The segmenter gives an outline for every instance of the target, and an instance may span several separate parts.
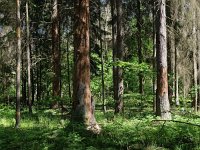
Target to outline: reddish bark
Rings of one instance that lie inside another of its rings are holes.
[[[75,3],[75,22],[74,29],[75,33],[74,34],[74,63],[73,95],[73,112],[72,116],[73,120],[75,120],[83,122],[88,128],[93,130],[94,128],[98,130],[99,132],[99,128],[96,122],[94,115],[94,107],[92,107],[92,101],[90,87],[90,68],[89,47],[89,0],[76,0]]]

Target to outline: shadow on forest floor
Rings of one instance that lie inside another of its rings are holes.
[[[160,122],[152,121],[158,119],[150,114],[143,114],[134,118],[133,117],[128,119],[120,117],[116,117],[112,118],[112,112],[107,113],[105,116],[99,112],[96,113],[97,119],[102,128],[102,132],[98,135],[92,134],[88,131],[85,130],[81,124],[74,123],[70,123],[69,119],[63,119],[58,113],[51,110],[38,112],[31,116],[27,113],[23,113],[22,116],[21,128],[17,129],[13,128],[14,126],[13,110],[7,109],[0,109],[0,149],[3,150],[30,150],[40,150],[44,149],[55,150],[64,150],[62,149],[71,150],[87,150],[106,149],[110,150],[119,149],[144,149],[148,150],[163,149],[172,149],[195,150],[200,149],[200,127],[182,123],[170,122]],[[183,117],[174,115],[174,119],[184,122],[190,122],[193,124],[200,124],[200,117],[193,118],[189,117]]]

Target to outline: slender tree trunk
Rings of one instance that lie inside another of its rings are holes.
[[[116,86],[114,91],[115,107],[115,114],[122,112],[123,106],[123,93],[124,89],[123,80],[123,76],[122,78],[123,71],[121,67],[117,66],[116,71],[114,75],[114,79],[116,82]],[[117,19],[117,29],[116,46],[116,56],[118,60],[123,61],[123,35],[122,35],[123,30],[122,19],[123,21],[122,14],[122,0],[118,0],[116,1]]]
[[[70,64],[69,51],[69,37],[67,40],[67,67],[68,81],[68,93],[70,100],[72,96],[71,95],[71,83],[70,70]]]
[[[74,120],[80,121],[82,122],[86,125],[87,129],[91,130],[94,132],[99,132],[100,130],[95,118],[94,113],[95,108],[94,107],[94,100],[92,99],[90,87],[90,64],[89,51],[90,47],[89,34],[89,0],[75,0],[74,7],[75,11],[74,38],[74,54],[75,62],[73,80],[73,102],[72,111],[73,109],[72,118]]]
[[[169,27],[167,34],[167,45],[168,55],[167,59],[168,63],[168,70],[169,78],[168,95],[170,104],[172,104],[173,93],[173,89],[175,89],[174,74],[175,76],[175,41],[174,26],[175,20],[174,22],[174,17],[176,14],[174,10],[174,4],[176,4],[172,1],[167,1],[166,11],[167,17],[167,24]]]
[[[179,106],[180,105],[179,100],[179,83],[178,85],[179,81],[178,83],[179,79],[178,66],[177,60],[178,62],[178,51],[176,47],[175,48],[175,100],[176,106]]]
[[[99,0],[99,21],[100,35],[100,42],[101,56],[101,81],[102,85],[101,90],[102,95],[101,93],[102,97],[101,95],[103,105],[103,109],[104,113],[106,112],[105,97],[105,92],[104,77],[104,59],[103,48],[102,43],[103,45],[102,36],[103,38],[101,30],[102,27],[101,22],[101,0]]]
[[[200,41],[199,43],[200,39],[200,22],[198,21],[197,24],[197,49],[198,63],[198,87],[200,84]],[[198,109],[198,113],[200,110],[200,88],[198,88],[198,105],[197,103],[198,107],[197,105]],[[197,12],[196,16],[196,20],[200,20],[198,19],[200,19],[200,7],[198,8],[196,8],[196,14]]]
[[[54,0],[53,3],[52,21],[52,42],[53,60],[53,74],[54,72],[53,81],[53,97],[55,98],[54,102],[52,104],[51,108],[57,108],[58,106],[58,101],[55,99],[57,98],[61,96],[61,91],[60,87],[61,83],[60,80],[61,82],[60,76],[61,76],[60,72],[61,74],[60,68],[61,70],[60,57],[60,53],[59,38],[60,34],[59,27],[59,19],[58,0]]]
[[[153,72],[157,72],[156,71],[156,37],[155,22],[155,11],[156,13],[155,8],[155,3],[154,1],[153,8],[153,12],[152,10],[153,16]],[[155,73],[153,73],[153,82],[152,80],[153,84],[153,93],[155,96],[153,98],[153,110],[156,114],[156,92],[157,86],[156,77]]]
[[[112,25],[112,50],[113,58],[113,62],[116,62],[117,58],[116,47],[116,40],[117,30],[117,26],[116,19],[115,19],[117,15],[116,10],[116,0],[110,0],[111,9]],[[114,96],[114,100],[116,100],[117,95],[118,97],[117,82],[116,78],[117,72],[117,67],[113,65],[113,88]]]
[[[138,29],[137,33],[137,37],[138,51],[138,57],[139,63],[140,65],[143,61],[142,46],[142,23],[141,18],[142,20],[141,11],[141,4],[140,0],[137,0],[137,31]],[[141,72],[139,72],[139,92],[140,94],[144,94],[144,80],[143,73]]]
[[[21,69],[22,67],[21,72],[22,86],[21,84],[22,90],[22,102],[23,106],[27,106],[26,95],[26,78],[25,65],[24,61],[25,61],[23,57],[24,56],[24,52],[22,49],[22,53],[21,58],[22,56],[21,61],[21,67],[22,65]]]
[[[196,24],[197,26],[196,21],[196,11],[193,11],[193,34],[192,32],[193,36],[193,40],[192,38],[193,42],[193,72],[194,70],[193,75],[194,75],[193,78],[194,86],[195,90],[193,91],[195,91],[194,96],[194,111],[197,112],[197,103],[198,99],[197,86],[197,44],[196,46],[197,41],[196,36],[197,38],[196,33]],[[196,7],[195,5],[194,7]]]
[[[21,22],[20,13],[20,0],[16,0],[16,4],[17,22],[16,35],[17,33],[17,60],[16,77],[16,119],[15,128],[18,128],[20,125],[20,94],[21,96],[20,92],[20,88],[21,74],[21,31],[20,27],[21,23],[19,22]]]
[[[34,82],[35,81],[34,78],[34,69],[35,68],[31,67],[31,84],[32,82],[31,87],[31,97],[32,95],[31,100],[31,105],[33,106],[35,98],[35,88],[36,90]],[[32,49],[34,45],[32,40],[29,44],[30,44],[30,58],[32,61],[32,55],[33,53],[31,49]]]
[[[27,36],[26,43],[27,59],[27,68],[28,84],[28,99],[29,113],[32,114],[32,107],[31,92],[31,67],[30,52],[30,38],[29,23],[29,4],[28,0],[26,2],[26,32]]]
[[[157,18],[156,22],[157,24],[156,39],[157,57],[157,105],[158,103],[157,111],[157,115],[161,116],[161,119],[171,119],[170,106],[168,96],[168,90],[167,63],[167,43],[166,38],[167,40],[166,29],[166,13],[165,9],[166,5],[166,1],[165,0],[161,0],[157,3],[157,7],[156,11],[158,12],[156,19]]]

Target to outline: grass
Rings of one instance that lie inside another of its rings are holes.
[[[102,149],[113,150],[117,149],[128,150],[136,149],[157,150],[165,150],[169,149],[180,150],[200,150],[200,127],[195,125],[200,125],[200,118],[198,115],[194,115],[190,113],[186,113],[177,115],[173,115],[173,119],[180,122],[164,121],[154,121],[159,119],[149,113],[142,113],[132,112],[131,116],[128,112],[124,117],[116,116],[118,117],[113,117],[112,110],[105,115],[97,110],[96,117],[99,123],[102,128],[102,132],[98,135],[91,134],[89,131],[85,131],[81,124],[70,123],[69,119],[65,119],[60,115],[59,111],[48,110],[35,112],[31,117],[25,110],[22,114],[21,128],[17,129],[14,128],[14,109],[10,107],[2,106],[0,108],[0,149],[3,150],[63,150],[95,150]]]

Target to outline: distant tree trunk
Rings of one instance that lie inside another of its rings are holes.
[[[35,68],[31,67],[31,84],[32,82],[31,87],[31,97],[32,95],[31,101],[31,105],[35,104],[34,103],[35,97],[35,88],[36,90],[34,82],[35,81],[34,78],[34,69]],[[32,61],[32,55],[33,53],[31,49],[32,49],[34,45],[32,40],[29,44],[30,44],[30,58]]]
[[[154,1],[152,13],[153,13],[153,82],[152,80],[153,84],[153,95],[154,93],[153,102],[153,110],[155,114],[156,112],[156,91],[157,87],[156,76],[154,72],[156,72],[156,37],[155,22],[155,12],[156,14],[155,7],[155,3]]]
[[[138,49],[138,57],[139,63],[140,65],[143,61],[142,46],[142,23],[141,19],[142,21],[141,10],[141,4],[140,0],[137,0],[137,31],[138,29],[137,33],[137,37]],[[140,94],[144,94],[144,80],[143,73],[141,72],[139,72],[139,92]]]
[[[88,130],[89,129],[93,131],[97,132],[101,131],[96,121],[94,114],[94,100],[92,100],[91,92],[90,87],[90,64],[89,51],[90,47],[89,34],[89,0],[75,0],[74,5],[75,12],[74,37],[74,54],[75,62],[74,66],[73,85],[73,94],[72,119],[75,120],[83,122],[86,126]]]
[[[22,65],[21,70],[21,76],[22,82],[21,87],[22,85],[22,92],[21,90],[22,94],[22,102],[23,106],[27,106],[26,96],[27,98],[26,91],[26,73],[25,69],[26,71],[25,66],[25,62],[23,61],[25,61],[23,57],[25,53],[24,52],[22,49],[22,53],[21,58],[22,56],[21,61],[21,67]]]
[[[200,39],[200,22],[197,22],[197,52],[198,56],[197,54],[198,58],[198,63],[197,61],[198,65],[198,85],[200,85],[200,41],[199,43]],[[200,110],[200,88],[198,88],[198,103],[197,105],[198,109],[198,113]],[[200,15],[200,8],[197,8],[196,12],[197,12],[196,16],[197,20],[199,19]]]
[[[116,15],[117,17],[116,8],[116,0],[110,0],[111,9],[112,25],[112,50],[113,58],[113,62],[116,62],[117,58],[116,49],[116,40],[117,30]],[[113,65],[113,88],[114,96],[114,100],[116,100],[115,97],[117,97],[117,92],[118,94],[117,87],[117,81],[115,75],[116,77],[117,71],[117,67]]]
[[[17,19],[16,17],[17,23],[16,31],[17,39],[17,60],[16,77],[16,119],[15,128],[19,128],[20,124],[20,89],[21,73],[21,31],[20,27],[21,23],[20,12],[20,0],[16,0],[16,11],[17,17],[16,15]]]
[[[177,60],[178,62],[178,51],[176,46],[175,48],[175,100],[176,106],[179,106],[180,105],[179,100],[179,83],[178,85],[179,81],[178,83],[179,79],[178,66]]]
[[[59,16],[58,1],[56,0],[54,0],[53,3],[52,21],[52,42],[53,60],[53,74],[54,72],[53,81],[53,98],[56,98],[60,97],[61,95],[61,87],[60,89],[61,81],[61,73],[60,68],[61,70],[60,57],[61,57],[60,54],[59,37],[60,32],[59,23]],[[52,104],[51,108],[57,108],[58,106],[58,101],[55,99],[53,103]]]
[[[193,40],[192,38],[193,42],[193,72],[194,70],[193,75],[193,77],[194,81],[193,79],[194,85],[194,89],[195,87],[194,93],[195,91],[194,98],[194,111],[197,112],[197,103],[198,99],[197,88],[197,47],[196,42],[197,44],[196,28],[196,24],[197,26],[196,21],[196,11],[194,11],[193,14],[193,31],[192,36],[193,34]],[[195,5],[194,7],[196,7]]]
[[[103,51],[103,47],[102,43],[103,45],[102,36],[103,38],[101,30],[102,27],[101,22],[101,0],[99,0],[99,21],[100,35],[100,42],[101,56],[101,78],[102,88],[101,92],[102,94],[101,98],[102,96],[103,109],[104,113],[106,112],[105,97],[105,92],[104,77],[104,56]]]
[[[30,38],[29,23],[29,10],[28,6],[29,8],[28,0],[26,2],[26,35],[27,33],[26,39],[27,37],[26,41],[26,45],[27,57],[27,68],[28,84],[28,99],[29,113],[32,114],[32,107],[31,92],[31,66],[30,51]]]
[[[167,24],[169,27],[167,34],[167,45],[168,55],[167,59],[168,63],[168,70],[169,78],[168,95],[170,104],[172,104],[172,100],[174,93],[173,94],[173,89],[175,89],[174,74],[175,76],[175,41],[174,26],[175,20],[174,22],[174,17],[176,14],[174,10],[174,4],[176,4],[172,1],[167,1],[166,11],[167,17]]]
[[[67,67],[68,81],[68,93],[70,100],[72,96],[71,95],[71,83],[70,70],[70,64],[69,51],[69,37],[67,40]]]
[[[170,106],[168,96],[168,90],[167,63],[167,40],[166,42],[167,37],[166,32],[166,13],[165,9],[166,5],[166,1],[164,0],[160,0],[156,5],[157,7],[156,12],[157,10],[156,24],[157,22],[156,30],[157,28],[156,35],[156,39],[157,57],[157,102],[158,106],[156,112],[157,115],[162,117],[160,118],[162,119],[171,119]]]
[[[114,76],[114,80],[116,81],[116,84],[114,88],[114,92],[115,108],[115,114],[122,112],[123,106],[123,93],[124,89],[123,80],[123,76],[122,78],[123,71],[121,67],[117,66]],[[116,0],[117,19],[117,29],[116,46],[116,58],[121,61],[123,61],[123,35],[122,35],[123,30],[122,19],[123,21],[122,14],[122,0]]]

